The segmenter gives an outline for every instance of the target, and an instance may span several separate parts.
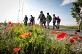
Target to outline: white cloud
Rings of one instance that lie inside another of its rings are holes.
[[[63,0],[61,5],[59,6],[62,6],[73,2],[77,2],[79,0]]]

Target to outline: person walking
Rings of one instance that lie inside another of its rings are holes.
[[[50,28],[49,23],[51,22],[52,18],[49,14],[48,12],[47,15],[47,28],[49,29]]]
[[[54,13],[53,15],[53,30],[56,26],[57,29],[56,22],[57,19]]]
[[[39,16],[38,19],[40,19],[40,26],[43,26],[43,23],[45,27],[46,26],[45,23],[46,23],[45,20],[45,14],[44,16],[43,11],[41,11]]]
[[[82,4],[79,5],[80,10],[79,17],[80,18],[78,22],[78,30],[76,30],[76,32],[80,32],[81,28],[82,20]]]
[[[61,20],[58,15],[57,20],[57,28],[58,30],[60,26],[60,22]]]
[[[24,20],[24,25],[27,26],[27,23],[28,19],[27,15],[25,15]]]
[[[31,14],[30,23],[30,25],[33,25],[34,23],[34,18]]]

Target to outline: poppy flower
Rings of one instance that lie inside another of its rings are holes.
[[[28,33],[21,34],[20,37],[24,38],[28,36],[31,36],[32,34],[32,32],[28,32]]]
[[[20,26],[20,23],[18,21],[18,26]]]
[[[52,33],[50,34],[58,34],[58,31],[54,30],[50,32]]]
[[[12,23],[9,25],[12,27],[14,27],[14,24]]]
[[[77,32],[74,32],[74,34],[77,34]]]
[[[32,34],[32,32],[28,32],[27,35],[27,36],[31,36]]]
[[[10,20],[8,23],[9,25],[12,24]]]
[[[78,36],[73,36],[72,38],[76,40],[80,37]]]
[[[69,41],[70,43],[74,43],[75,41],[72,37]]]
[[[56,37],[61,40],[62,40],[66,38],[67,37],[67,33],[66,32],[62,32]]]
[[[82,40],[82,37],[79,37],[80,40]]]
[[[27,33],[23,33],[25,34],[21,34],[20,37],[24,38],[27,37]]]
[[[18,52],[22,49],[20,48],[15,48],[13,49],[14,53]]]

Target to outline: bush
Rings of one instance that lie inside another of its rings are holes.
[[[62,32],[60,33],[56,31],[48,31],[48,30],[37,25],[29,26],[25,26],[22,24],[15,24],[11,25],[11,22],[7,27],[6,29],[2,30],[1,31],[0,38],[1,36],[0,40],[0,44],[1,42],[0,47],[0,53],[3,54],[15,54],[13,53],[20,54],[75,54],[75,51],[73,51],[74,47],[73,49],[74,44],[76,44],[75,39],[71,39],[70,41],[70,37],[66,34],[68,33]]]

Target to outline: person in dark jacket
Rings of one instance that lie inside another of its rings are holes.
[[[32,26],[34,23],[34,18],[31,14],[30,23]]]
[[[53,30],[56,26],[57,29],[56,23],[57,17],[56,18],[55,14],[53,14]]]
[[[27,15],[25,15],[24,20],[24,25],[27,26],[27,23],[28,19]]]
[[[43,11],[41,11],[39,16],[38,19],[40,19],[40,26],[43,26],[43,23],[45,27],[46,26],[45,23],[46,23],[45,20],[46,19],[44,13],[43,15]]]

